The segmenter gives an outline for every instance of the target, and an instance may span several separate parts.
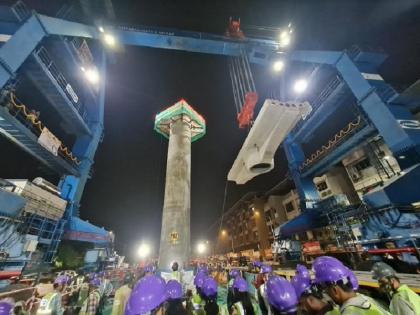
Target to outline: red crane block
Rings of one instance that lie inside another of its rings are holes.
[[[250,124],[253,119],[254,115],[254,111],[256,104],[258,101],[258,94],[255,92],[247,92],[245,95],[245,101],[241,111],[237,116],[237,117],[239,124],[239,128],[245,128],[250,125]]]

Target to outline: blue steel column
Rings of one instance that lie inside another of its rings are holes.
[[[76,177],[71,175],[66,176],[60,183],[63,198],[69,200],[68,215],[73,216],[78,216],[78,210],[80,205],[80,201],[87,181],[90,177],[89,176],[90,170],[94,162],[94,156],[102,137],[104,126],[104,114],[105,92],[106,70],[106,54],[103,50],[100,71],[100,93],[98,106],[93,106],[98,109],[90,118],[90,124],[92,132],[92,136],[85,135],[78,138],[72,150],[81,161],[80,168],[80,177]]]
[[[33,16],[27,20],[16,32],[0,49],[0,89],[3,88],[9,79],[13,78],[16,72],[40,42],[47,34],[42,26],[36,16]]]
[[[319,195],[315,185],[311,177],[303,177],[299,169],[303,162],[305,158],[304,154],[299,144],[293,141],[292,135],[288,135],[286,139],[283,144],[292,178],[293,179],[299,196],[300,202],[300,206],[302,211],[309,209],[314,208],[314,202],[319,199]]]

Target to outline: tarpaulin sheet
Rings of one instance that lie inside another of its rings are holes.
[[[279,229],[274,230],[277,232],[276,236],[281,238],[285,238],[297,234],[313,229],[322,227],[327,225],[327,221],[325,217],[323,217],[319,211],[315,210],[308,210],[295,218],[280,226]]]
[[[66,239],[73,240],[82,241],[94,243],[110,243],[110,233],[103,228],[100,228],[92,224],[77,217],[72,217],[69,221],[67,227],[66,225],[66,230],[64,238]]]

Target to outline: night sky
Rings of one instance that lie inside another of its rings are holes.
[[[198,240],[211,237],[208,228],[221,214],[226,176],[246,136],[246,131],[238,130],[226,57],[147,48],[126,47],[123,52],[116,54],[115,63],[108,66],[105,117],[105,137],[96,154],[93,177],[88,183],[82,200],[81,217],[115,232],[117,249],[129,255],[141,240],[145,240],[157,247],[160,234],[160,223],[163,200],[167,141],[153,131],[154,115],[184,97],[206,120],[208,132],[204,138],[192,144],[192,218],[192,245]],[[113,1],[118,21],[123,24],[158,26],[219,34],[223,33],[229,16],[240,16],[245,33],[247,25],[282,26],[292,22],[295,29],[295,49],[343,50],[357,44],[383,48],[390,56],[381,70],[381,74],[399,90],[419,79],[420,67],[420,10],[419,1],[302,1],[175,1],[123,1]],[[247,191],[266,191],[282,180],[287,169],[283,151],[279,150],[276,159],[276,169],[270,173],[259,177],[244,186],[228,185],[227,207],[231,205]],[[257,88],[263,88],[272,78],[266,70],[255,67]]]

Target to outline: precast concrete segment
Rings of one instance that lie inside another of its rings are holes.
[[[168,150],[164,204],[163,208],[162,225],[159,256],[159,265],[160,269],[168,269],[175,260],[181,266],[189,261],[190,253],[190,183],[191,161],[191,128],[190,124],[182,119],[179,119],[172,123],[171,122]]]

